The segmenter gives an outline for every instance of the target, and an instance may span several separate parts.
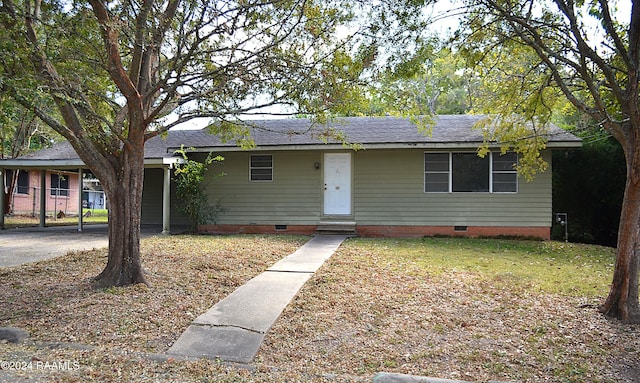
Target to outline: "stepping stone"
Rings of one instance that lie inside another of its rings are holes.
[[[0,340],[5,340],[11,343],[21,343],[29,338],[29,333],[21,328],[7,327],[0,327]]]

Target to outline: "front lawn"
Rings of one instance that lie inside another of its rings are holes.
[[[41,343],[34,345],[2,345],[0,360],[77,360],[79,368],[68,371],[23,371],[19,374],[60,382],[99,381],[165,382],[370,381],[376,372],[385,371],[473,381],[634,382],[640,372],[640,327],[620,324],[602,317],[595,309],[607,293],[614,260],[614,249],[595,246],[547,242],[483,239],[428,238],[422,239],[351,239],[309,280],[268,334],[251,370],[239,369],[212,361],[181,361],[153,362],[144,355],[164,352],[193,319],[239,286],[300,246],[309,238],[281,236],[175,236],[143,239],[143,261],[152,285],[94,291],[88,287],[88,278],[98,273],[105,264],[106,250],[75,253],[66,257],[11,269],[0,269],[3,293],[0,299],[0,325],[26,328],[37,342],[70,342],[91,345],[94,349],[43,348]]]

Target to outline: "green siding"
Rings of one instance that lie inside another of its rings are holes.
[[[164,176],[164,169],[158,168],[147,168],[145,171],[145,176],[143,188],[142,210],[141,223],[143,224],[162,225],[163,192]],[[170,225],[189,225],[188,218],[177,210],[177,198],[175,192],[175,183],[172,179],[171,186],[171,198]]]
[[[472,226],[551,226],[551,172],[547,171],[529,183],[519,178],[518,193],[424,193],[424,151],[416,149],[400,151],[364,151],[356,153],[354,162],[355,174],[354,182],[355,220],[359,225],[422,225],[445,226],[465,225]],[[544,157],[547,162],[551,160],[549,153],[545,153]]]
[[[515,194],[487,193],[424,193],[424,149],[406,149],[402,150],[361,150],[353,153],[353,218],[358,225],[507,226],[536,226],[547,227],[551,225],[551,170],[539,175],[531,183],[519,179],[519,192]],[[217,218],[219,224],[285,224],[316,225],[322,218],[322,170],[314,169],[314,163],[322,161],[322,151],[252,151],[225,154],[223,164],[212,165],[206,187],[212,205],[219,198],[225,211]],[[249,154],[273,154],[273,182],[249,182]],[[214,180],[211,175],[222,172],[227,174]],[[544,158],[548,163],[551,159],[550,152],[544,152]]]
[[[145,177],[143,186],[142,215],[141,222],[144,224],[162,224],[162,201],[163,173],[162,169],[145,169]]]
[[[209,173],[214,174],[225,172],[225,176],[215,179],[211,176],[205,186],[211,204],[219,200],[225,211],[219,215],[217,224],[280,224],[295,225],[316,224],[320,218],[321,194],[321,170],[315,169],[314,162],[321,162],[321,153],[312,151],[260,152],[252,152],[225,153],[223,163],[210,166]],[[271,154],[273,158],[273,181],[249,182],[249,158],[250,154]]]

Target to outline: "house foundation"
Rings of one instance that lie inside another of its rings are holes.
[[[362,237],[416,238],[434,236],[471,237],[513,237],[534,238],[544,240],[550,240],[550,227],[517,227],[495,226],[409,226],[387,225],[355,225],[355,234]],[[243,225],[218,224],[214,225],[202,225],[198,228],[201,233],[220,234],[279,234],[312,235],[323,229],[322,225]]]

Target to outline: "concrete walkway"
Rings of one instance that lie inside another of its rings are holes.
[[[335,251],[347,237],[334,235],[321,235],[313,238],[295,252],[276,263],[264,272],[252,279],[215,305],[205,313],[195,319],[192,323],[167,352],[168,355],[199,358],[220,359],[224,361],[240,363],[250,363],[255,356],[266,334],[285,308],[304,284]]]

